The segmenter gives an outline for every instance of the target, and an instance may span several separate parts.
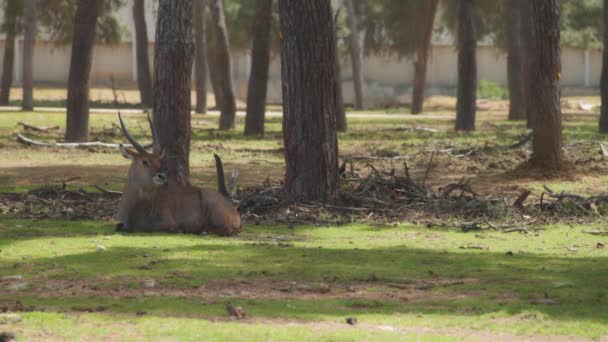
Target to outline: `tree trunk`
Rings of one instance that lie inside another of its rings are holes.
[[[159,0],[156,34],[154,89],[154,124],[157,134],[156,151],[164,149],[163,163],[167,166],[170,186],[178,185],[182,186],[189,184],[189,158],[191,131],[191,77],[194,54],[194,45],[192,32],[193,14],[193,1]]]
[[[206,38],[206,23],[205,16],[206,0],[194,0],[194,23],[195,45],[195,59],[194,63],[195,73],[196,99],[196,113],[205,114],[207,110],[207,73]]]
[[[134,0],[133,5],[133,14],[135,31],[137,71],[137,78],[140,95],[140,99],[143,106],[147,108],[151,108],[153,104],[153,93],[148,52],[148,38],[146,21],[145,16],[145,0]]]
[[[272,21],[272,0],[256,0],[256,17],[253,29],[254,34],[252,51],[251,70],[249,81],[247,99],[247,110],[245,122],[245,135],[255,135],[264,136],[264,131],[266,102],[269,72],[270,56],[270,33]]]
[[[363,54],[361,44],[359,37],[358,24],[358,20],[354,4],[354,0],[346,0],[346,5],[348,13],[348,25],[351,33],[349,37],[349,45],[352,67],[353,80],[355,99],[354,108],[360,110],[364,109],[365,85],[363,66]]]
[[[284,113],[283,118],[283,131],[286,165],[286,188],[293,195],[310,200],[332,201],[336,198],[339,186],[338,173],[338,145],[335,124],[336,93],[335,84],[335,68],[336,50],[331,6],[329,0],[279,0],[279,7],[282,37],[281,47],[282,61],[282,88]]]
[[[603,53],[603,61],[601,81],[601,114],[599,124],[599,129],[601,133],[608,133],[608,25],[604,25],[604,29],[603,42],[604,46]],[[604,23],[608,23],[608,0],[604,0],[604,6],[603,11]]]
[[[5,31],[5,45],[3,63],[2,75],[0,87],[0,105],[8,105],[10,100],[10,92],[13,80],[15,47],[15,42],[17,31],[17,20],[9,16],[13,15],[8,9],[4,15],[6,33]],[[22,0],[6,0],[8,3],[5,8],[7,9],[16,7],[10,2],[20,1]]]
[[[221,112],[219,130],[226,130],[233,129],[235,125],[236,111],[236,105],[232,81],[232,70],[228,34],[225,19],[223,0],[210,0],[209,5],[211,16],[211,33],[212,40],[210,43],[209,56],[212,60],[211,76],[215,93],[216,101]]]
[[[458,19],[458,94],[457,103],[456,130],[471,131],[475,129],[477,75],[476,54],[476,13],[474,0],[459,0]]]
[[[347,121],[345,108],[344,104],[342,82],[342,78],[340,58],[336,50],[335,67],[335,78],[336,100],[336,110],[335,108],[336,127],[337,131],[342,132],[347,132]],[[337,41],[336,44],[337,47]]]
[[[523,73],[523,53],[521,40],[522,18],[521,8],[523,0],[504,0],[505,16],[505,25],[506,39],[508,54],[508,81],[510,101],[510,106],[508,120],[522,120],[526,119]]]
[[[428,5],[427,12],[423,15],[427,16],[425,20],[426,25],[424,34],[417,47],[417,59],[414,65],[414,77],[411,114],[420,114],[423,110],[426,84],[428,59],[430,50],[436,13],[438,8],[439,0],[431,0]]]
[[[23,57],[22,88],[23,92],[22,103],[22,110],[29,111],[34,110],[33,99],[33,61],[36,33],[36,12],[37,0],[27,0],[25,10],[25,21],[24,38]]]
[[[533,28],[532,7],[532,1],[521,1],[521,35],[523,63],[523,83],[524,103],[527,120],[527,128],[533,128],[536,104],[533,94],[536,87],[534,80],[535,70],[537,70],[536,62],[536,45],[535,32]]]
[[[103,5],[104,0],[78,0],[74,25],[74,33],[68,83],[67,116],[66,131],[65,140],[69,142],[79,142],[88,140],[89,108],[89,83],[93,54],[97,20]]]
[[[544,170],[561,170],[565,165],[562,150],[562,124],[560,98],[560,75],[561,71],[560,48],[560,0],[544,0],[531,2],[533,10],[533,24],[536,40],[535,58],[537,67],[534,73],[534,84],[539,85],[533,88],[532,96],[536,99],[534,103],[535,111],[533,136],[534,140],[531,164]]]

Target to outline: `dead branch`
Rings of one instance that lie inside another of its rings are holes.
[[[70,143],[63,143],[53,142],[55,143],[44,142],[28,138],[21,134],[17,132],[17,141],[25,145],[31,146],[46,147],[69,148],[89,148],[94,147],[109,148],[113,148],[118,149],[121,144],[106,143],[99,141],[92,142]],[[129,144],[122,144],[123,146],[128,147],[133,147]],[[145,145],[144,148],[148,148],[152,145]]]
[[[431,169],[434,158],[437,152],[434,150],[433,149],[429,162],[427,166],[423,180],[421,183],[422,186],[425,186]]]
[[[94,185],[94,187],[103,193],[113,195],[121,195],[121,197],[123,193],[119,191],[114,191],[110,190],[98,185]]]
[[[529,133],[529,134],[522,138],[521,140],[516,143],[512,145],[508,146],[508,148],[512,149],[516,149],[520,148],[524,146],[532,139],[533,135],[533,133]]]
[[[18,126],[22,126],[25,130],[40,132],[44,133],[48,133],[51,131],[59,130],[61,128],[58,126],[40,127],[32,125],[22,122],[18,122],[17,124]]]
[[[524,203],[531,193],[531,191],[529,190],[524,190],[516,200],[513,205],[513,206],[521,208],[522,206],[523,208],[523,203]]]

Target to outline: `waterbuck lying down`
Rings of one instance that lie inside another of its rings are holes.
[[[190,185],[186,186],[173,185],[169,186],[166,168],[161,163],[164,151],[159,153],[149,152],[132,137],[119,114],[119,119],[121,127],[126,139],[132,144],[134,150],[121,145],[120,150],[124,157],[131,160],[127,183],[124,190],[120,204],[118,215],[120,222],[117,226],[117,231],[140,232],[161,232],[176,233],[180,232],[195,234],[208,233],[226,236],[237,235],[242,229],[240,215],[227,198],[228,194],[225,184],[222,164],[219,156],[215,155],[219,192],[211,190],[201,189]],[[155,141],[154,127],[148,116],[153,140]]]

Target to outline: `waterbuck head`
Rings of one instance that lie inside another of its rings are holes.
[[[119,148],[122,155],[126,158],[132,161],[130,166],[128,182],[129,186],[133,186],[139,188],[148,189],[162,186],[167,183],[167,170],[162,166],[161,161],[163,157],[164,149],[159,153],[149,152],[130,134],[123,121],[119,112],[119,119],[122,130],[125,137],[131,144],[133,149],[128,148],[121,144]],[[148,118],[152,135],[153,142],[156,142],[156,137],[155,130],[149,115]]]

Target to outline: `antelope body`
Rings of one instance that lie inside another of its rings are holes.
[[[161,162],[164,152],[159,153],[146,151],[129,133],[119,114],[119,119],[124,135],[133,146],[134,150],[121,145],[120,150],[123,156],[131,160],[128,178],[119,207],[118,218],[120,222],[117,226],[117,230],[133,232],[180,232],[194,234],[209,233],[226,236],[238,235],[242,228],[240,215],[227,198],[228,194],[224,181],[223,167],[221,161],[216,154],[215,158],[220,192],[198,188],[190,185],[185,186],[174,184],[169,185],[167,173]],[[153,126],[150,120],[153,140],[155,136]]]

